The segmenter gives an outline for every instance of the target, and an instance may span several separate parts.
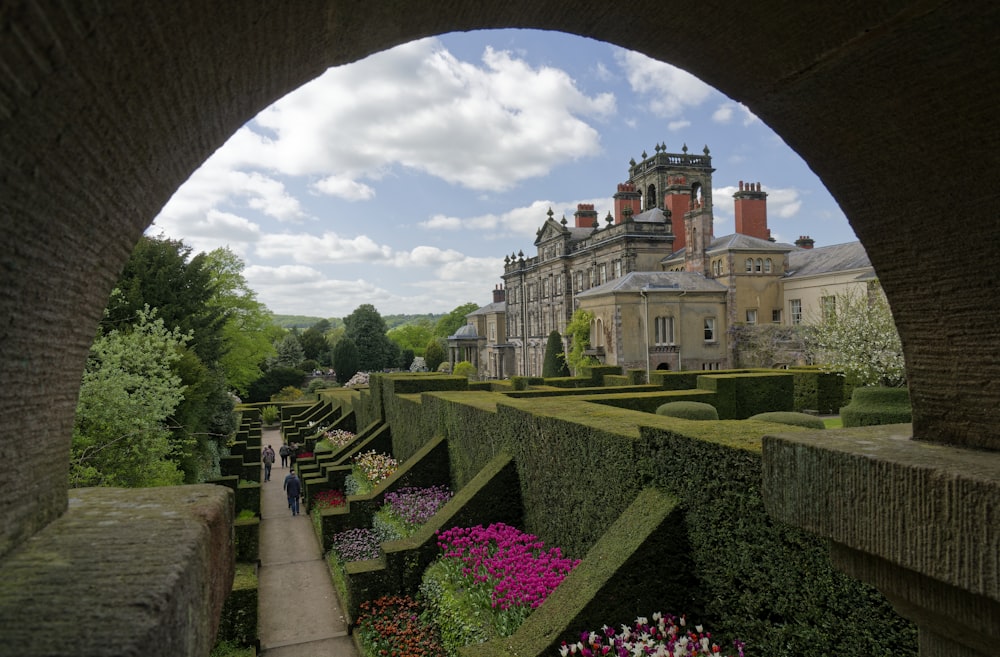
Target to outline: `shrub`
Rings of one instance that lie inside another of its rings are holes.
[[[569,369],[566,363],[564,349],[561,335],[558,330],[553,330],[549,334],[544,355],[543,368],[542,376],[545,378],[566,377],[570,375]]]
[[[656,409],[656,414],[659,415],[675,417],[692,420],[718,420],[719,418],[716,408],[710,404],[700,402],[682,401],[664,403]]]
[[[844,427],[866,426],[901,423],[907,423],[912,421],[912,410],[907,388],[879,387],[860,387],[853,390],[850,404],[842,408],[840,412]]]
[[[813,429],[825,429],[826,425],[822,419],[805,413],[776,411],[761,413],[753,416],[748,419],[805,427]]]
[[[271,401],[283,401],[287,402],[296,401],[302,398],[303,394],[302,390],[293,386],[286,386],[277,393],[271,396]]]
[[[334,383],[321,378],[314,378],[309,383],[307,389],[308,393],[315,393],[320,390],[337,386]]]
[[[456,363],[452,373],[457,376],[463,376],[467,378],[475,378],[477,375],[477,371],[474,365],[468,361],[461,361]]]
[[[276,424],[278,421],[280,416],[280,412],[277,406],[270,405],[264,407],[261,414],[263,423],[268,426]]]

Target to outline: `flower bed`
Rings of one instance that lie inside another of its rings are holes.
[[[360,639],[364,653],[369,656],[428,657],[436,657],[445,655],[437,628],[425,620],[421,614],[422,608],[417,602],[408,596],[386,596],[360,605],[361,613],[356,623],[356,632]]]
[[[433,516],[454,494],[445,486],[433,486],[424,488],[408,487],[387,493],[384,498],[385,503],[373,518],[373,526],[380,534],[391,537],[383,540],[393,540],[410,536]]]
[[[440,629],[442,642],[448,654],[455,655],[461,647],[513,634],[533,609],[537,608],[580,561],[563,557],[559,548],[546,548],[539,538],[499,522],[488,527],[454,528],[439,534],[438,543],[443,555],[426,570],[419,592],[428,609],[428,613]]]
[[[354,457],[351,474],[345,478],[345,494],[350,495],[362,495],[371,492],[376,485],[391,475],[398,468],[398,462],[390,456],[372,450]]]
[[[322,523],[321,512],[325,509],[342,506],[346,505],[346,499],[344,493],[338,490],[321,490],[312,495],[310,517],[318,536],[322,534]]]
[[[654,613],[651,624],[645,616],[637,618],[633,627],[622,625],[620,632],[606,625],[599,631],[582,632],[580,640],[574,644],[563,643],[559,650],[561,657],[576,655],[583,657],[610,655],[614,657],[626,657],[630,655],[645,655],[667,657],[683,657],[705,655],[722,657],[721,648],[713,642],[711,633],[705,631],[701,625],[695,626],[693,633],[687,626],[685,616],[675,617],[668,614]],[[744,644],[739,641],[733,641],[737,657],[744,657]]]

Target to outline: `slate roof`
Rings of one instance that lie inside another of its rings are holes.
[[[705,278],[702,274],[690,272],[630,272],[624,276],[576,294],[577,298],[596,296],[617,292],[638,292],[643,289],[707,292],[724,292],[728,289],[717,281]]]
[[[477,316],[495,313],[500,313],[505,312],[505,301],[501,301],[499,302],[494,302],[480,308],[465,315],[466,318],[474,316]]]
[[[871,268],[871,263],[865,250],[859,241],[810,249],[797,249],[789,254],[789,264],[785,278],[789,279]]]
[[[727,251],[743,251],[785,253],[803,249],[791,244],[774,242],[738,233],[735,233],[714,238],[706,250],[709,255]],[[686,251],[686,246],[663,258],[660,263],[668,263],[675,260],[682,260]]]

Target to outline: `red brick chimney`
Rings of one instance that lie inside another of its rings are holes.
[[[574,214],[575,220],[575,227],[592,228],[597,218],[597,214],[593,204],[588,204],[578,203],[577,210]]]
[[[812,249],[814,246],[814,240],[808,236],[801,236],[793,243],[798,247],[806,249]]]
[[[618,190],[614,196],[614,223],[619,224],[625,221],[625,208],[630,208],[633,217],[641,213],[641,192],[637,190],[635,185],[631,183],[621,183],[617,185]]]
[[[493,291],[493,303],[504,302],[505,300],[505,290],[502,285],[498,284]]]
[[[739,181],[739,191],[734,195],[735,203],[735,232],[765,240],[771,240],[771,235],[767,223],[766,193],[761,191],[760,183],[746,183]]]

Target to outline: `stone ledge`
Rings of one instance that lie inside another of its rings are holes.
[[[223,602],[231,589],[234,572],[234,498],[231,490],[214,484],[146,489],[93,488],[69,490],[69,508],[62,516],[23,544],[0,565],[0,655],[109,657],[114,656],[169,657],[207,655],[213,646]]]
[[[763,439],[763,496],[768,513],[774,518],[962,590],[996,601],[1000,600],[1000,452],[985,452],[911,440],[912,426],[907,424],[768,436]]]

